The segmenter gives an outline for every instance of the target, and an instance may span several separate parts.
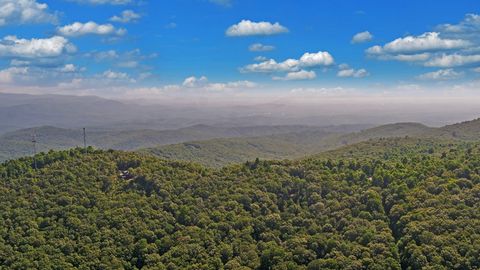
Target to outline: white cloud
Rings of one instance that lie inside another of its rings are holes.
[[[263,62],[248,65],[240,69],[242,73],[243,72],[244,72],[267,73],[293,71],[298,70],[299,62],[298,60],[292,59],[288,59],[282,62],[278,63],[273,59],[270,59]]]
[[[0,42],[0,56],[7,57],[32,58],[36,58],[57,57],[62,55],[66,53],[72,53],[76,51],[75,46],[69,42],[66,38],[58,36],[53,37],[45,39],[19,39],[15,36],[8,36],[3,38]]]
[[[270,45],[265,45],[260,43],[256,43],[249,46],[249,51],[256,52],[262,52],[271,51],[275,49],[275,47]]]
[[[124,10],[121,14],[120,16],[114,16],[110,18],[110,21],[114,22],[125,23],[134,22],[141,18],[141,15],[131,10]]]
[[[429,53],[421,53],[417,54],[408,54],[388,55],[382,55],[378,57],[379,59],[384,60],[393,60],[405,62],[419,62],[428,60],[431,56],[431,54]]]
[[[192,76],[185,79],[182,84],[185,87],[191,88],[195,87],[199,87],[204,85],[208,82],[208,78],[204,76],[199,77],[201,78],[194,77],[196,76]]]
[[[82,69],[80,69],[76,66],[73,64],[68,64],[64,65],[64,66],[60,68],[60,72],[67,73],[75,73],[81,70]]]
[[[116,59],[120,57],[118,53],[114,50],[107,50],[109,51],[104,51],[96,52],[96,51],[85,54],[86,57],[91,57],[95,59],[97,61],[111,60]]]
[[[155,58],[159,56],[155,53],[145,55],[138,49],[128,51],[124,52],[118,52],[114,50],[102,51],[94,51],[84,54],[85,57],[91,58],[98,62],[108,63],[113,66],[123,68],[151,68],[147,65],[149,60],[150,60]]]
[[[104,78],[110,81],[127,81],[133,83],[135,82],[135,80],[131,78],[129,74],[121,72],[116,72],[111,70],[107,70],[101,74],[97,75],[97,77],[102,78]]]
[[[362,78],[366,77],[370,75],[368,71],[367,70],[362,68],[363,69],[354,70],[356,69],[351,68],[346,64],[342,64],[338,66],[340,70],[337,72],[337,76],[339,77],[343,77]]]
[[[231,37],[242,36],[268,35],[272,35],[276,34],[287,33],[289,30],[285,27],[281,25],[277,22],[273,24],[269,22],[253,22],[249,20],[243,20],[237,24],[230,26],[226,31],[226,35]]]
[[[418,76],[417,77],[418,79],[425,80],[446,80],[457,79],[463,76],[463,72],[457,72],[452,69],[441,69],[441,70],[425,73]]]
[[[84,23],[76,22],[72,24],[57,28],[57,32],[63,36],[76,37],[90,34],[103,35],[124,35],[126,32],[126,30],[122,28],[117,29],[113,25],[109,24],[98,24],[92,21],[88,21],[90,22]]]
[[[352,38],[351,42],[354,43],[362,43],[371,41],[373,39],[373,35],[368,31],[363,31],[365,32],[362,32],[355,34]]]
[[[316,53],[305,53],[300,59],[300,64],[303,68],[304,67],[328,66],[334,64],[334,60],[330,53],[320,51]]]
[[[186,88],[189,89],[200,89],[210,91],[222,91],[242,89],[257,87],[256,83],[249,81],[238,81],[223,83],[210,83],[207,77],[203,76],[199,77],[192,76],[187,78],[183,81],[182,86],[178,86],[176,89]]]
[[[408,36],[403,38],[399,38],[386,44],[382,46],[377,45],[369,48],[366,52],[371,55],[392,54],[413,53],[429,51],[447,50],[465,48],[471,45],[471,42],[465,40],[459,39],[447,39],[441,38],[438,32],[428,32],[418,36]]]
[[[474,68],[473,71],[479,73],[480,73],[480,67],[476,67],[478,68]]]
[[[293,80],[311,80],[316,78],[316,73],[313,71],[311,71],[302,70],[295,72],[291,72],[287,73],[284,77],[273,77],[273,80],[282,80],[286,81]]]
[[[466,14],[464,18],[460,23],[456,24],[444,24],[437,26],[437,30],[441,32],[446,35],[453,36],[462,37],[468,37],[473,34],[476,35],[480,29],[480,15],[476,14]]]
[[[40,23],[56,23],[58,19],[56,15],[48,12],[48,5],[44,3],[39,3],[34,0],[0,0],[0,26],[11,24],[17,24]]]
[[[324,52],[320,51],[316,53],[306,53],[299,58],[301,59],[288,59],[282,62],[277,62],[273,59],[271,59],[258,63],[248,65],[240,69],[242,73],[243,72],[272,73],[273,72],[291,72],[298,71],[302,68],[308,67],[310,68],[322,66],[329,66],[334,63],[334,59],[329,52]]]
[[[340,77],[347,77],[362,78],[367,76],[370,74],[364,69],[355,70],[353,69],[346,69],[338,71],[337,76]]]
[[[267,61],[269,59],[264,56],[258,56],[254,58],[254,61],[261,62]]]
[[[451,54],[444,54],[437,56],[424,63],[425,66],[432,67],[454,67],[467,65],[471,64],[480,63],[480,55],[471,55]]]
[[[98,5],[102,4],[119,5],[124,5],[129,4],[134,2],[131,0],[70,0],[68,1],[84,4],[89,4]]]
[[[24,75],[28,74],[28,70],[30,70],[26,67],[18,68],[20,67],[9,67],[0,71],[0,83],[5,84],[6,84],[14,82],[16,77],[20,75]]]

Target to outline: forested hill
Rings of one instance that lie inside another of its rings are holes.
[[[6,269],[306,269],[480,269],[480,145],[475,143],[437,144],[431,141],[404,138],[371,141],[300,161],[253,161],[216,170],[188,163],[169,161],[127,152],[89,150],[87,154],[74,150],[37,155],[38,170],[34,172],[31,157],[10,161],[0,165],[0,264]]]
[[[196,125],[191,127],[169,130],[155,130],[147,129],[139,130],[135,129],[131,130],[111,130],[87,129],[87,140],[88,144],[97,148],[105,149],[128,150],[135,150],[141,148],[145,148],[196,140],[204,140],[216,138],[227,138],[261,136],[265,136],[295,132],[316,132],[316,134],[337,134],[361,130],[366,125],[355,125],[315,127],[297,125],[277,126],[257,126],[225,127],[201,125]],[[0,161],[15,158],[32,154],[32,134],[37,134],[37,149],[40,151],[57,150],[63,150],[83,145],[83,134],[82,129],[70,129],[58,128],[50,126],[39,127],[19,130],[0,135]]]
[[[207,166],[219,167],[234,163],[241,162],[258,157],[266,159],[290,159],[299,158],[357,143],[384,138],[398,138],[407,137],[420,138],[425,140],[446,141],[473,141],[480,140],[480,119],[437,128],[428,127],[418,123],[400,123],[384,125],[355,132],[331,133],[319,131],[303,130],[288,133],[257,137],[212,139],[203,141],[194,141],[177,144],[160,146],[141,150],[144,152],[152,154],[162,158],[198,162]]]

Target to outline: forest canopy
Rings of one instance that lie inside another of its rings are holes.
[[[77,149],[44,153],[36,156],[38,169],[34,170],[32,157],[5,162],[0,168],[0,269],[307,269],[480,269],[480,146],[474,143],[444,144],[413,139],[380,139],[348,147],[338,151],[297,161],[269,161],[257,160],[216,170],[192,163],[168,161],[136,153]]]

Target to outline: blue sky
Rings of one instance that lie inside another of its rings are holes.
[[[480,6],[471,0],[447,1],[362,1],[348,0],[332,1],[184,0],[169,1],[137,0],[0,0],[0,8],[6,12],[0,13],[0,91],[11,92],[87,94],[110,96],[156,98],[164,96],[190,97],[224,93],[292,93],[319,92],[323,94],[344,89],[341,93],[362,94],[390,91],[427,91],[435,96],[434,89],[472,91],[477,88],[480,75]]]

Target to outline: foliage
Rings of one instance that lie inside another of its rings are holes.
[[[480,146],[474,143],[448,144],[406,138],[374,140],[299,161],[253,161],[220,169],[212,169],[190,163],[163,160],[134,153],[88,149],[88,154],[79,149],[37,155],[39,170],[33,170],[31,157],[9,161],[0,166],[0,266],[9,269],[315,269],[480,269]]]

